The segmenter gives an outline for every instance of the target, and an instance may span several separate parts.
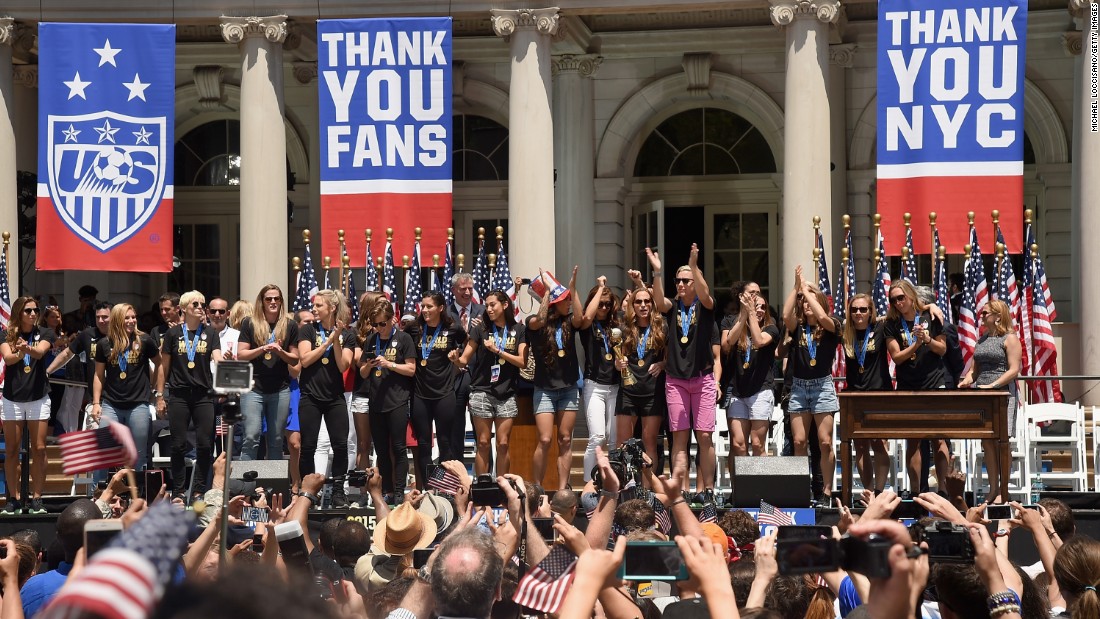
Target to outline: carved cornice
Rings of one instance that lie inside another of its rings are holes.
[[[288,34],[287,15],[276,15],[267,17],[241,17],[221,16],[221,26],[222,38],[228,43],[238,44],[248,37],[262,36],[269,42],[279,44],[284,42]]]
[[[685,53],[682,58],[682,66],[687,78],[687,92],[693,94],[703,94],[709,92],[711,70],[713,62],[713,55],[709,53]]]
[[[796,19],[805,18],[814,18],[826,23],[832,24],[837,22],[841,13],[839,0],[769,0],[770,6],[770,14],[773,24],[779,27],[783,27],[792,24]]]
[[[29,88],[38,88],[38,65],[15,65],[13,68],[13,80],[15,85],[22,86]]]
[[[553,75],[576,72],[582,77],[589,78],[593,76],[598,70],[603,60],[602,56],[586,55],[574,55],[568,54],[553,57],[552,70]]]
[[[317,62],[295,62],[293,65],[293,74],[296,80],[302,84],[308,84],[318,77]]]
[[[539,9],[521,9],[513,10],[491,9],[491,21],[495,35],[508,38],[518,29],[535,29],[541,34],[553,36],[557,32],[559,17],[559,9],[554,7]]]
[[[15,40],[15,22],[13,17],[0,17],[0,45],[12,45]]]
[[[830,64],[844,68],[851,68],[853,65],[854,57],[858,46],[854,44],[840,44],[829,46],[829,58]]]
[[[1062,34],[1062,46],[1067,56],[1080,56],[1082,52],[1082,33],[1079,31],[1068,31]]]

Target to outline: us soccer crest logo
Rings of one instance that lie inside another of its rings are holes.
[[[105,252],[131,238],[153,217],[165,194],[166,162],[166,117],[141,118],[108,111],[72,116],[54,115],[48,116],[47,185],[50,196],[63,223],[76,234],[101,252]]]

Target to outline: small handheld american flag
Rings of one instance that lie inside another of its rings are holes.
[[[130,429],[122,424],[108,420],[104,427],[67,433],[60,436],[59,441],[63,462],[63,471],[66,476],[119,466],[133,466],[137,460],[137,451]]]
[[[717,506],[712,502],[708,502],[704,504],[698,516],[699,523],[716,523],[718,517]]]
[[[536,566],[529,571],[519,582],[513,600],[521,606],[541,612],[554,613],[558,611],[566,594],[571,587],[575,576],[574,568],[578,558],[562,545],[554,545],[549,554]]]
[[[456,474],[442,466],[437,466],[433,470],[427,482],[428,488],[435,490],[439,493],[454,495],[458,492],[461,487],[461,482],[459,478]]]
[[[757,518],[758,524],[772,525],[777,526],[788,526],[793,525],[793,521],[792,517],[774,506],[762,500]]]

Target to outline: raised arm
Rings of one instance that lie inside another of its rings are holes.
[[[647,247],[646,254],[651,267],[653,278],[653,288],[652,290],[654,309],[658,312],[663,314],[671,309],[672,305],[671,301],[665,297],[663,278],[661,267],[661,261],[659,255]]]
[[[568,285],[570,295],[572,311],[571,322],[575,329],[580,329],[584,327],[584,309],[576,288],[576,279],[579,267],[575,265]],[[599,294],[592,300],[598,307],[598,302]]]
[[[721,349],[723,353],[729,354],[744,335],[747,325],[751,319],[742,302],[740,310],[731,328],[723,332],[721,338]]]
[[[529,320],[527,328],[538,331],[546,325],[548,318],[550,291],[546,283],[541,267],[539,277],[543,282],[545,291],[541,298],[540,304],[538,310]]]
[[[584,309],[582,319],[580,324],[575,326],[580,329],[584,329],[590,327],[596,317],[601,300],[604,293],[607,289],[607,282],[606,277],[601,275],[597,279],[597,290],[588,304]]]
[[[796,313],[798,300],[797,296],[801,293],[803,287],[802,282],[802,268],[800,264],[795,271],[795,284],[785,300],[783,308],[783,321],[788,332],[794,332],[798,324],[797,314]]]
[[[699,252],[697,245],[693,242],[690,253],[688,265],[692,272],[696,294],[703,306],[710,310],[714,310],[714,299],[710,292],[709,287],[702,272],[697,263]]]
[[[837,328],[835,323],[827,311],[818,301],[817,297],[808,286],[804,282],[802,293],[804,298],[810,307],[810,311],[816,319],[818,324],[825,330],[835,333]]]

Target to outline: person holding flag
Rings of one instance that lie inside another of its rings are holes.
[[[870,295],[859,293],[850,298],[846,312],[842,344],[846,358],[846,391],[893,391],[893,384],[888,361],[888,349],[885,333],[885,323],[877,316],[873,299]],[[864,488],[871,489],[877,494],[882,492],[888,479],[891,461],[886,439],[853,440],[856,457],[856,465]]]
[[[24,431],[29,432],[32,463],[30,479],[32,496],[27,513],[34,514],[47,513],[41,501],[47,470],[46,437],[50,415],[50,405],[46,355],[50,352],[56,337],[53,331],[36,325],[40,311],[38,303],[33,297],[25,296],[17,299],[13,305],[4,340],[0,345],[5,365],[5,378],[3,388],[2,422],[5,441],[5,459],[4,468],[8,491],[7,503],[0,514],[17,515],[22,513],[23,507],[20,493],[21,465],[20,451]]]
[[[820,465],[826,487],[817,499],[831,501],[833,472],[835,468],[835,453],[833,445],[834,415],[840,410],[832,375],[832,369],[840,336],[840,321],[834,316],[829,314],[827,298],[821,290],[804,279],[801,264],[795,269],[795,284],[784,303],[783,318],[786,327],[793,337],[789,359],[792,375],[792,385],[789,407],[794,455],[807,456],[809,435],[816,425],[816,437],[820,447]]]
[[[161,358],[154,395],[158,417],[167,414],[171,433],[171,473],[173,484],[173,497],[184,501],[195,497],[184,497],[187,486],[185,470],[185,456],[188,450],[187,434],[190,425],[194,423],[196,456],[193,488],[199,497],[211,481],[210,473],[213,456],[214,424],[214,404],[210,392],[213,382],[211,362],[219,362],[223,360],[218,330],[204,324],[206,299],[199,291],[189,291],[180,297],[183,321],[165,332],[161,346]],[[164,394],[166,385],[170,391],[167,401]]]
[[[280,287],[273,283],[262,287],[257,295],[252,314],[242,321],[237,349],[237,358],[253,364],[254,388],[241,397],[241,410],[243,418],[243,431],[241,453],[241,460],[256,460],[263,426],[266,420],[267,433],[266,440],[266,459],[282,459],[283,434],[286,428],[289,411],[290,366],[298,362],[298,329],[295,322],[286,311],[285,298]]]

